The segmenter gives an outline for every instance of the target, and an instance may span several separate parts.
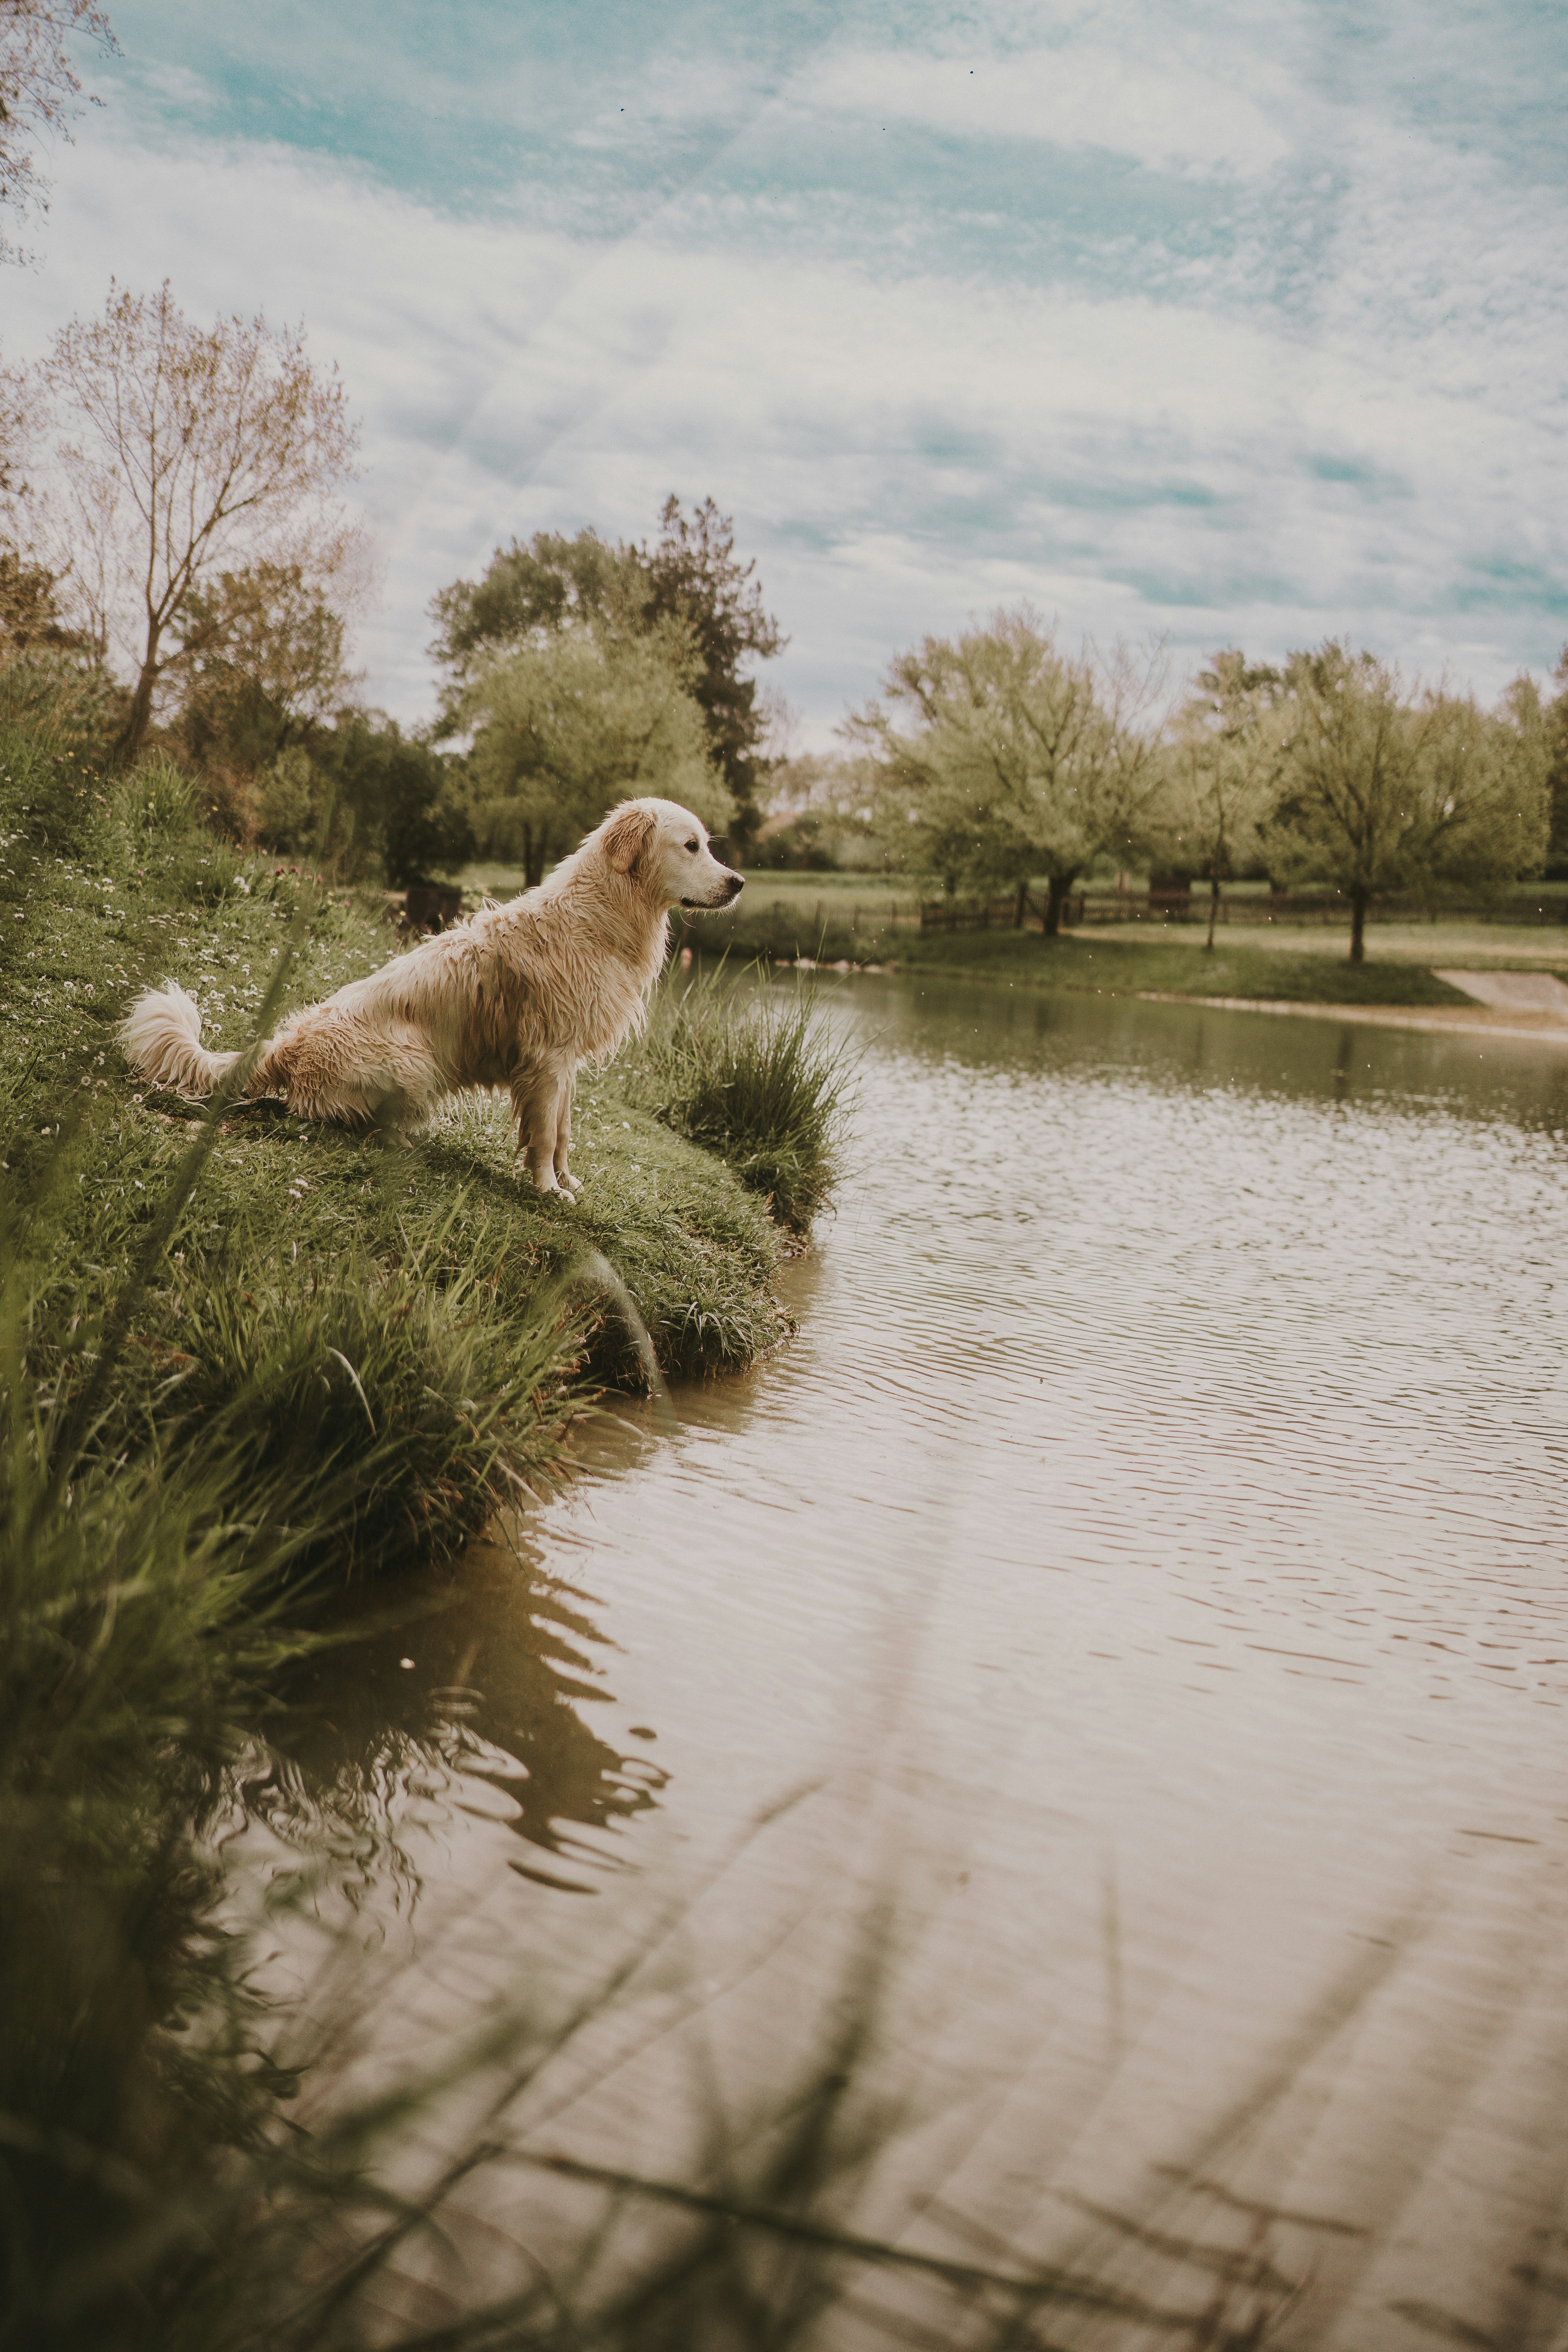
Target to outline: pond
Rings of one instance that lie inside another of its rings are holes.
[[[1051,2342],[1237,2341],[1265,2313],[1285,2344],[1555,2342],[1567,2285],[1568,1594],[1563,1505],[1568,1418],[1568,1057],[1531,1045],[888,977],[823,977],[828,1015],[859,1057],[847,1180],[809,1255],[785,1271],[798,1336],[751,1375],[607,1415],[584,1435],[575,1476],[433,1601],[324,1662],[289,1802],[328,1787],[357,1825],[355,1901],[399,1963],[398,2032],[520,1980],[574,2019],[573,1985],[614,1975],[617,2014],[551,2115],[553,2142],[668,2180],[705,2161],[714,2099],[741,2137],[851,2014],[872,2129],[834,2192],[833,2216],[931,2263],[847,2297],[822,2342],[886,2342],[906,2323],[956,2341],[945,2265],[1068,2264],[1111,2297],[1050,2312]],[[687,2110],[698,2017],[710,2120]],[[504,2233],[518,2184],[474,2206]]]

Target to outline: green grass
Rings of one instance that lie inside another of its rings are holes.
[[[773,989],[749,995],[738,993],[721,971],[686,985],[665,984],[634,1062],[636,1089],[660,1121],[725,1160],[749,1189],[763,1196],[774,1216],[793,1233],[804,1233],[837,1182],[847,1080],[844,1066],[808,991]]]
[[[791,961],[893,964],[903,970],[981,979],[1027,990],[1136,995],[1146,992],[1275,1001],[1396,1005],[1460,1004],[1468,1001],[1421,962],[1381,958],[1377,931],[1371,932],[1368,961],[1353,967],[1335,935],[1306,930],[1256,945],[1222,933],[1212,954],[1202,950],[1201,939],[1152,929],[1135,938],[1090,927],[1047,940],[1037,929],[923,933],[904,924],[895,929],[863,919],[855,929],[837,914],[809,907],[742,902],[741,912],[710,930],[693,925],[687,936],[693,948],[705,952],[721,940],[732,952]],[[1428,939],[1423,942],[1426,958],[1444,961]]]
[[[911,935],[900,940],[896,957],[902,969],[970,974],[1027,988],[1124,995],[1149,992],[1281,1001],[1397,1005],[1458,1004],[1469,1001],[1424,967],[1372,960],[1355,967],[1346,956],[1218,943],[1211,955],[1158,938],[1133,941],[1086,930],[1048,941],[1037,933],[993,930],[971,933]]]
[[[473,1097],[409,1150],[293,1119],[270,1104],[234,1109],[215,1142],[200,1196],[182,1221],[158,1276],[147,1343],[170,1349],[212,1291],[303,1290],[354,1248],[393,1270],[435,1246],[437,1269],[484,1260],[492,1297],[509,1314],[589,1251],[607,1255],[624,1278],[667,1372],[699,1372],[747,1363],[785,1328],[770,1289],[778,1240],[758,1202],[716,1158],[679,1141],[629,1097],[615,1068],[581,1087],[576,1163],[587,1184],[579,1208],[534,1194],[512,1170],[510,1128],[499,1100]],[[3,1155],[24,1190],[62,1150],[71,1167],[53,1194],[48,1253],[81,1279],[100,1297],[122,1274],[195,1126],[190,1106],[131,1087],[115,1044],[115,1027],[139,986],[174,977],[203,1004],[209,1045],[242,1045],[301,901],[300,879],[184,831],[142,830],[120,809],[77,845],[33,866],[20,839],[0,846],[0,1097],[15,1124]],[[283,1007],[312,999],[385,961],[397,946],[374,903],[329,898],[310,910]],[[601,1377],[626,1378],[636,1363],[616,1310],[590,1318],[588,1360]],[[40,1315],[52,1319],[47,1279]]]

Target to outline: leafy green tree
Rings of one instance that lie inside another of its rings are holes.
[[[1157,846],[1163,856],[1205,877],[1211,885],[1206,950],[1213,951],[1221,884],[1258,857],[1261,830],[1278,797],[1282,763],[1280,733],[1273,716],[1284,686],[1279,670],[1249,663],[1238,650],[1216,652],[1210,668],[1198,673],[1195,692],[1179,711],[1167,747]]]
[[[344,711],[331,728],[316,728],[283,745],[259,776],[257,801],[257,835],[268,849],[327,863],[342,877],[362,878],[378,874],[396,887],[453,871],[472,855],[473,844],[454,761],[419,736],[405,736],[396,722],[380,712]]]
[[[677,625],[687,635],[695,656],[687,687],[704,715],[711,760],[718,766],[733,805],[732,826],[739,852],[753,838],[761,821],[762,746],[767,721],[758,703],[756,680],[742,674],[742,665],[752,657],[772,658],[788,643],[763,606],[753,562],[742,564],[735,558],[732,523],[709,497],[686,516],[673,495],[660,511],[661,538],[650,554],[637,551],[648,585],[650,615]]]
[[[1552,675],[1559,689],[1543,711],[1548,765],[1548,792],[1551,814],[1551,835],[1550,855],[1554,867],[1568,869],[1568,649],[1566,646]]]
[[[458,581],[437,593],[431,609],[438,629],[430,651],[448,672],[441,723],[447,732],[462,724],[473,679],[495,655],[540,646],[548,638],[589,631],[603,646],[644,640],[660,649],[701,713],[710,760],[723,777],[738,843],[751,839],[759,824],[766,714],[759,705],[756,681],[742,673],[747,662],[777,655],[786,641],[763,604],[752,564],[735,558],[732,524],[709,498],[687,514],[672,496],[660,512],[661,535],[656,545],[605,541],[590,528],[570,536],[541,531],[529,543],[498,551],[479,582]]]
[[[703,712],[684,682],[666,644],[654,637],[618,639],[579,625],[550,634],[474,669],[465,694],[462,714],[477,730],[469,762],[468,806],[474,836],[482,853],[519,859],[530,887],[620,799],[654,793],[679,801],[721,832],[733,808],[721,776],[710,761]]]
[[[879,754],[882,771],[879,802],[882,832],[902,863],[942,876],[948,887],[1015,885],[1021,926],[1027,880],[1042,873],[1048,882],[1045,933],[1058,933],[1063,902],[1082,869],[1110,849],[1129,855],[1152,822],[1162,779],[1156,736],[1144,724],[1160,688],[1163,662],[1118,648],[1108,661],[1061,654],[1051,633],[1026,604],[955,640],[931,638],[891,665],[883,691],[906,723],[902,729],[879,703],[853,718],[847,731]]]
[[[649,599],[644,568],[634,549],[605,543],[591,527],[571,536],[540,531],[525,548],[518,542],[497,551],[479,583],[459,580],[438,592],[430,607],[438,627],[430,653],[450,673],[444,716],[454,726],[471,672],[500,651],[514,650],[552,634],[590,625],[611,635],[636,635],[644,630]]]
[[[1282,776],[1280,800],[1261,837],[1272,869],[1298,878],[1331,881],[1351,903],[1350,961],[1363,961],[1365,917],[1373,896],[1403,889],[1427,892],[1456,883],[1483,890],[1540,868],[1548,842],[1547,743],[1538,695],[1527,678],[1516,681],[1498,712],[1484,714],[1472,699],[1439,691],[1406,691],[1396,671],[1370,654],[1331,642],[1289,656],[1279,712]]]

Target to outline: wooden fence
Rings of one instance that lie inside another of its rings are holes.
[[[1064,929],[1101,925],[1175,923],[1207,926],[1210,909],[1207,891],[1150,893],[1079,890],[1063,900],[1060,920]],[[1462,921],[1538,927],[1568,925],[1568,897],[1426,906],[1410,898],[1391,897],[1373,898],[1366,918],[1373,922]],[[1261,892],[1227,896],[1222,891],[1217,910],[1218,926],[1259,927],[1282,922],[1297,927],[1348,925],[1352,914],[1348,899],[1337,894]],[[921,902],[919,912],[921,931],[950,932],[1018,927],[1018,904],[1016,892],[985,901],[946,899]],[[1026,893],[1023,924],[1043,929],[1047,904],[1042,895]]]

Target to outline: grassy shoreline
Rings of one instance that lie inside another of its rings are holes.
[[[274,1104],[194,1107],[131,1084],[115,1031],[138,987],[173,976],[197,996],[212,1044],[236,1046],[396,950],[383,903],[335,894],[204,835],[172,770],[104,782],[64,748],[9,730],[0,731],[0,2323],[8,2343],[174,2347],[252,2340],[282,2227],[286,2274],[321,2222],[357,2193],[287,2130],[291,2087],[250,1981],[252,1917],[266,1930],[270,1874],[240,1901],[224,1850],[235,1773],[265,1754],[289,1667],[316,1643],[320,1605],[351,1576],[454,1557],[500,1506],[552,1476],[567,1428],[605,1386],[743,1367],[787,1332],[775,1272],[833,1181],[834,1076],[807,1012],[663,1000],[648,1044],[580,1087],[580,1204],[540,1195],[515,1171],[505,1104],[472,1097],[409,1146],[300,1122]]]
[[[725,926],[731,954],[765,956],[784,964],[807,961],[980,981],[1047,993],[1160,994],[1372,1005],[1458,1006],[1471,1002],[1422,962],[1370,960],[1357,967],[1343,954],[1302,948],[1234,944],[1222,936],[1212,953],[1159,933],[1139,940],[1085,930],[1046,940],[1038,932],[995,929],[944,934],[908,930],[853,930],[840,919],[763,907],[740,912]],[[688,942],[699,955],[710,950],[717,937],[692,928]]]
[[[447,1257],[494,1257],[498,1303],[512,1311],[589,1251],[603,1253],[624,1279],[665,1372],[688,1374],[746,1364],[784,1328],[770,1287],[782,1242],[763,1206],[712,1150],[700,1150],[644,1105],[635,1053],[581,1084],[575,1161],[586,1185],[580,1205],[537,1194],[515,1174],[504,1103],[473,1097],[409,1147],[296,1119],[276,1104],[235,1105],[222,1121],[198,1199],[178,1225],[160,1286],[163,1323],[171,1331],[216,1274],[242,1292],[283,1268],[301,1286],[337,1266],[350,1246],[397,1262],[441,1231]],[[298,933],[279,1014],[385,962],[398,944],[374,898],[314,892],[310,879],[236,852],[174,820],[137,824],[121,809],[101,814],[68,848],[48,852],[26,878],[0,870],[0,1093],[12,1131],[4,1154],[14,1196],[47,1190],[76,1260],[107,1287],[127,1272],[139,1232],[202,1118],[198,1108],[132,1084],[116,1045],[116,1025],[140,986],[171,978],[189,989],[204,1008],[205,1042],[221,1048],[244,1045],[280,950]],[[637,1381],[636,1354],[609,1308],[587,1317],[584,1364],[595,1378]]]

